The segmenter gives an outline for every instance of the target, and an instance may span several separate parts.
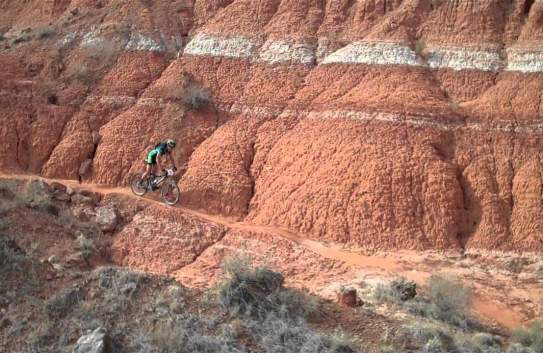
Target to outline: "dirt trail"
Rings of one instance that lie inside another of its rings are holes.
[[[380,255],[368,256],[347,251],[338,246],[330,246],[278,227],[257,225],[244,222],[240,222],[230,219],[179,206],[174,206],[182,212],[192,215],[207,222],[219,224],[228,228],[248,232],[255,232],[272,234],[286,239],[306,248],[311,251],[325,258],[343,262],[355,268],[380,272],[389,276],[404,276],[422,285],[432,273],[428,271],[419,271],[416,267],[418,261],[410,261],[410,257],[415,258],[414,254],[406,251],[402,251],[394,254],[399,256],[392,256]],[[473,306],[472,311],[477,315],[495,322],[509,329],[519,326],[522,322],[523,316],[514,310],[479,293],[475,293],[473,300]],[[119,187],[106,187],[88,183],[79,183],[73,180],[51,179],[40,177],[35,175],[13,174],[0,174],[0,178],[26,180],[42,180],[48,182],[58,182],[73,188],[80,188],[104,194],[121,194],[131,197],[135,197],[129,188]],[[159,200],[152,198],[156,195],[152,194],[144,199],[168,208]]]

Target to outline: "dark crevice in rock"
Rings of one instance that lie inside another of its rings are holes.
[[[475,203],[472,197],[473,191],[469,183],[464,176],[460,174],[457,177],[458,184],[462,192],[462,198],[463,204],[462,217],[459,226],[459,232],[457,236],[458,244],[464,250],[467,243],[474,233],[478,224],[480,223],[480,204]],[[479,208],[479,212],[474,212],[472,212],[477,208]],[[474,213],[477,215],[473,216]]]
[[[526,0],[525,4],[524,5],[524,9],[523,11],[524,15],[528,16],[530,12],[531,8],[535,1],[536,0]]]

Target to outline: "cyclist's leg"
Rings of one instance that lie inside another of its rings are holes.
[[[146,168],[145,172],[142,174],[141,181],[147,180],[153,174],[154,168],[156,164],[156,152],[157,151],[153,150],[148,153],[148,154],[145,160]]]
[[[141,177],[141,181],[146,180],[152,172],[153,168],[153,165],[148,163],[144,163],[146,164],[146,169],[144,173],[143,173]]]

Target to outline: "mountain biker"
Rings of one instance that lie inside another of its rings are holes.
[[[162,160],[162,156],[167,155],[172,166],[175,172],[177,169],[171,153],[176,146],[176,142],[170,138],[164,142],[157,143],[153,149],[149,151],[145,160],[146,166],[146,170],[143,174],[141,178],[140,183],[146,182],[145,186],[153,179],[149,177],[154,175],[157,165],[159,170],[163,170]]]

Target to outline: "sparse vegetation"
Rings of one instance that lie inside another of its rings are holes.
[[[238,314],[245,314],[263,319],[271,313],[281,316],[294,317],[306,317],[315,316],[318,311],[318,306],[315,301],[305,293],[281,287],[284,280],[282,275],[263,266],[252,268],[250,259],[243,257],[228,259],[224,264],[225,278],[218,286],[218,299],[220,304],[229,311]]]
[[[2,232],[10,228],[10,223],[7,219],[0,217],[0,232]]]
[[[60,318],[64,317],[68,314],[69,310],[79,302],[80,298],[80,290],[77,288],[69,288],[62,291],[58,294],[49,299],[46,304],[47,314],[48,312],[49,317],[56,318]]]
[[[521,328],[514,330],[512,334],[513,338],[516,342],[524,347],[529,349],[535,353],[543,353],[543,325],[541,321],[534,321],[529,327],[525,328]]]
[[[420,39],[415,42],[415,51],[417,55],[424,58],[425,56],[426,43],[424,40]]]
[[[185,104],[191,107],[192,109],[197,111],[206,109],[212,102],[212,98],[210,92],[205,88],[200,86],[195,83],[190,83],[184,95],[183,99]]]
[[[80,255],[83,260],[88,260],[91,256],[95,250],[95,248],[93,240],[86,237],[83,233],[79,233],[79,234],[76,239],[76,248],[80,251]]]
[[[449,106],[453,112],[458,112],[460,109],[460,104],[456,101],[451,99],[449,102]]]
[[[32,39],[30,35],[27,31],[22,31],[17,37],[13,39],[12,44],[17,44],[27,42],[31,40]]]
[[[46,39],[52,37],[56,34],[55,30],[51,27],[44,27],[36,29],[34,33],[36,38],[40,40]]]
[[[415,301],[409,307],[410,311],[419,315],[443,321],[456,326],[467,328],[470,324],[467,315],[467,311],[470,305],[471,295],[471,290],[460,282],[456,280],[443,277],[438,275],[434,275],[429,278],[427,282],[427,299]]]
[[[525,258],[519,257],[521,258],[514,258],[510,260],[505,263],[505,267],[508,271],[516,274],[521,273],[524,267],[528,264],[528,260]]]
[[[408,280],[402,277],[393,280],[388,286],[382,284],[378,284],[375,290],[374,294],[376,299],[380,302],[386,301],[391,302],[398,303],[412,299],[416,296],[416,283]]]
[[[16,262],[20,260],[23,254],[14,246],[15,244],[7,239],[2,237],[0,240],[0,267],[6,265],[11,265]]]
[[[392,282],[388,287],[381,285],[377,286],[374,293],[375,297],[378,301],[384,301],[394,303],[414,314],[442,321],[459,327],[466,328],[474,323],[468,319],[467,312],[470,304],[471,290],[458,281],[435,275],[429,278],[426,284],[426,296],[417,296],[412,299],[404,301],[400,300],[402,293],[398,291],[400,280]]]

